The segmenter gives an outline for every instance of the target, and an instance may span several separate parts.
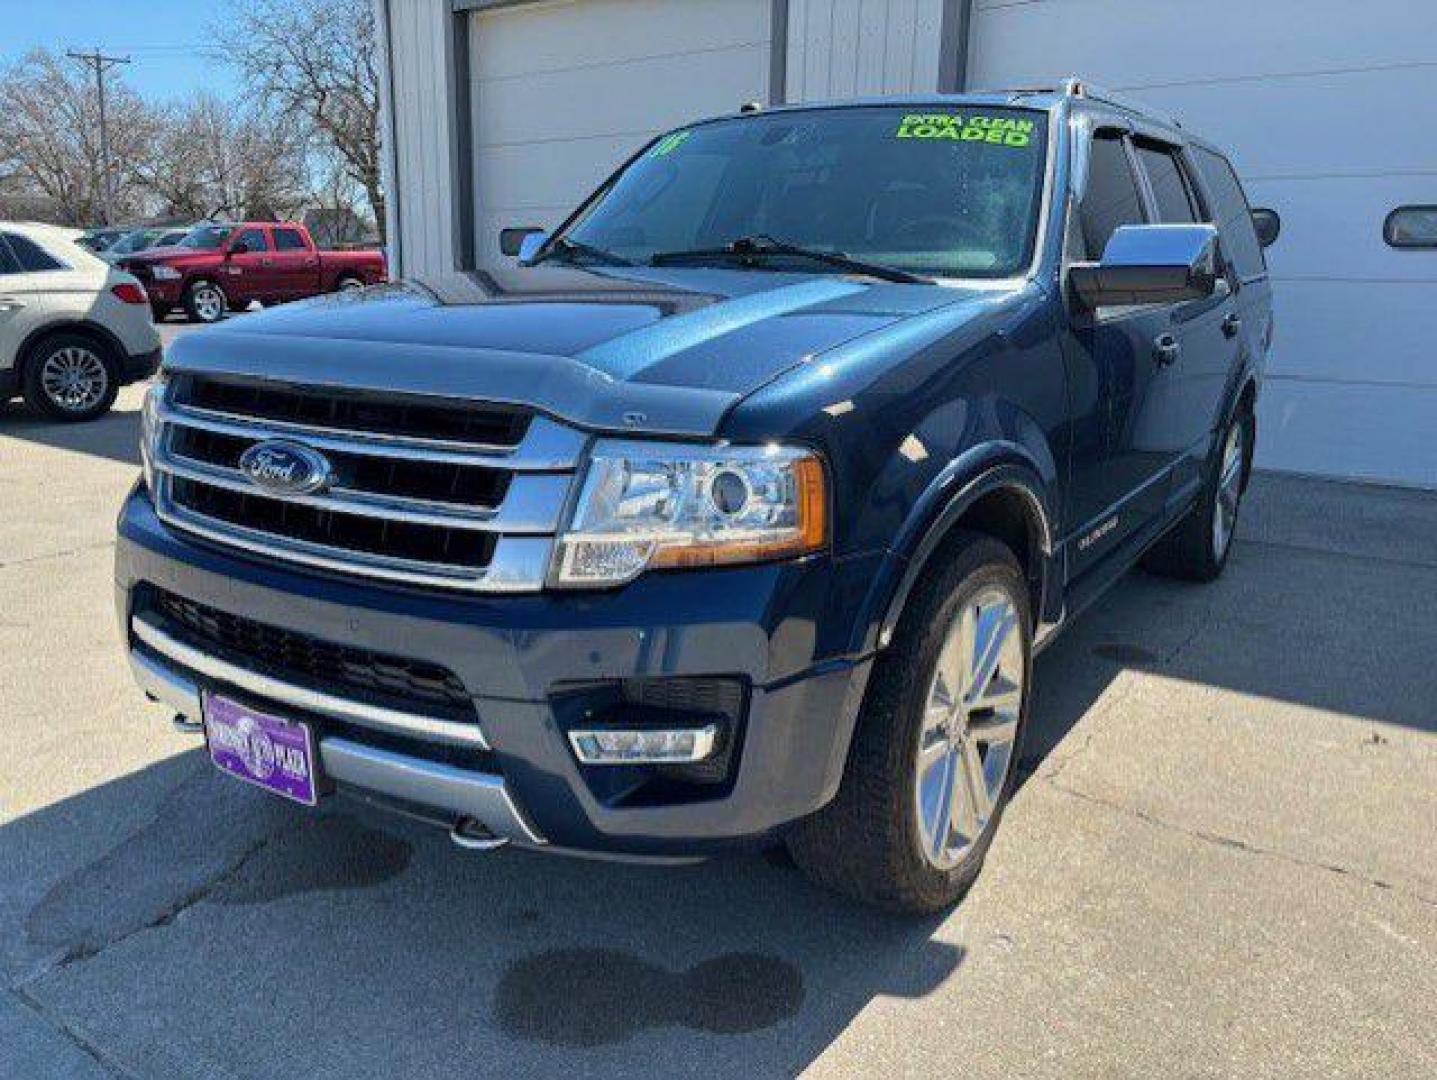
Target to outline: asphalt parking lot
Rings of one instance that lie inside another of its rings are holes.
[[[0,415],[0,1076],[261,1077],[783,1075],[1433,1077],[1437,1064],[1437,495],[1262,475],[1255,478],[1227,576],[1213,587],[1182,586],[1136,572],[1042,656],[1023,783],[974,893],[948,917],[908,922],[873,913],[812,888],[779,857],[732,858],[683,869],[638,868],[512,852],[476,857],[437,834],[340,803],[300,812],[212,772],[198,746],[134,689],[122,656],[111,596],[112,517],[136,470],[139,388],[129,389],[110,418],[80,428],[40,424],[12,403]]]

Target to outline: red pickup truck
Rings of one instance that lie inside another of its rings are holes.
[[[217,322],[227,309],[242,310],[255,300],[268,304],[313,296],[321,293],[356,288],[386,280],[387,274],[384,256],[379,250],[320,251],[304,225],[287,222],[247,222],[197,226],[176,246],[154,249],[122,260],[120,266],[140,279],[146,288],[157,322],[181,305],[192,320],[207,323]]]

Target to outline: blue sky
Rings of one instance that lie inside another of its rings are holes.
[[[198,51],[216,43],[209,32],[231,6],[221,0],[0,0],[0,67],[8,67],[32,49],[43,46],[59,53],[76,47],[87,51],[96,46],[109,54],[130,55],[132,62],[121,69],[124,80],[145,98],[159,102],[187,97],[197,89],[208,89],[228,97],[237,87],[234,73]]]

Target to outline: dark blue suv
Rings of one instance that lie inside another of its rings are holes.
[[[1221,573],[1251,462],[1255,401],[1273,324],[1262,242],[1229,162],[1182,128],[1072,84],[1062,89],[747,111],[661,136],[624,165],[553,234],[506,229],[501,245],[520,265],[434,277],[241,318],[177,342],[144,409],[144,474],[119,519],[117,599],[131,660],[142,686],[200,733],[221,770],[306,805],[341,791],[440,824],[468,848],[518,845],[672,861],[781,840],[814,878],[886,906],[927,911],[952,903],[974,879],[1012,789],[1026,721],[1034,653],[1136,561],[1193,580]]]

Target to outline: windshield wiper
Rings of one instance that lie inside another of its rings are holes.
[[[841,269],[890,281],[909,283],[929,283],[930,279],[895,267],[858,260],[839,252],[805,247],[762,234],[737,238],[722,247],[657,253],[650,260],[651,265],[660,266],[676,262],[709,258],[731,258],[750,259],[774,256],[805,258]]]
[[[625,266],[633,266],[632,262],[616,254],[597,247],[572,240],[565,236],[554,237],[540,256],[531,261],[530,265],[536,265],[552,258],[574,261],[578,258],[586,258],[597,262]]]

